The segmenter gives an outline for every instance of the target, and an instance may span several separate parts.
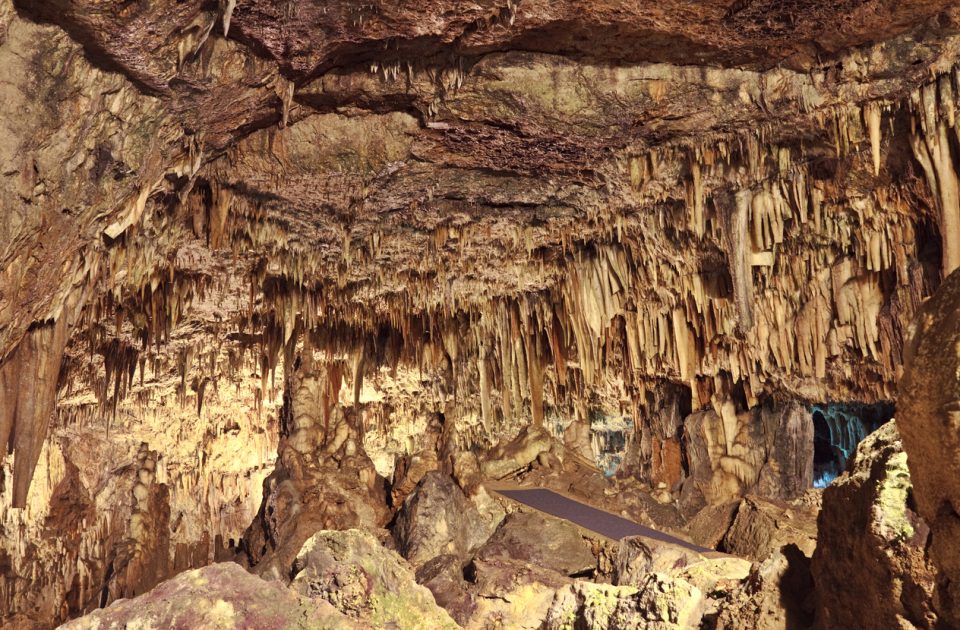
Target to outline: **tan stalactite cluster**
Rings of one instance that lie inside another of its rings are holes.
[[[13,564],[17,578],[6,581],[3,593],[5,614],[30,614],[35,608],[48,611],[53,597],[57,617],[62,619],[147,590],[161,580],[176,573],[227,558],[254,517],[261,501],[263,480],[272,469],[277,449],[275,405],[268,403],[261,414],[253,410],[259,378],[235,389],[232,383],[208,394],[201,420],[191,400],[181,409],[176,391],[178,379],[171,364],[157,374],[148,365],[145,386],[134,383],[131,395],[120,401],[108,434],[104,431],[102,412],[85,388],[60,402],[61,407],[44,447],[25,509],[12,509],[12,488],[8,485],[0,503],[5,536],[0,547]],[[140,397],[141,387],[158,391]],[[8,458],[4,474],[9,474],[13,458]],[[104,456],[113,464],[103,466]]]
[[[922,39],[891,26],[880,41],[815,61],[801,51],[783,67],[747,62],[772,39],[737,34],[749,55],[707,35],[695,9],[668,29],[669,10],[521,2],[353,8],[254,2],[150,3],[116,12],[82,9],[82,3],[16,2],[0,0],[0,64],[16,71],[0,107],[16,141],[11,153],[0,145],[0,207],[0,238],[0,320],[0,443],[13,451],[3,461],[0,551],[13,570],[0,578],[0,622],[18,615],[60,621],[143,590],[174,573],[243,553],[281,576],[310,528],[386,524],[390,512],[430,469],[500,477],[518,472],[558,439],[572,459],[608,470],[613,442],[627,441],[620,477],[663,486],[656,501],[684,516],[757,489],[791,498],[809,485],[809,470],[780,471],[773,451],[797,455],[813,440],[804,401],[895,399],[905,332],[922,302],[960,259],[956,35]],[[630,51],[604,41],[574,56],[598,25],[615,40],[648,22],[655,37],[633,37]],[[33,100],[50,101],[18,122],[11,113]],[[94,69],[84,54],[115,66],[110,73]],[[671,51],[688,38],[704,48]]]
[[[916,113],[911,143],[915,157],[921,165],[931,191],[935,194],[940,218],[940,228],[943,245],[943,276],[947,275],[960,266],[960,178],[951,144],[960,141],[960,126],[957,119],[957,111],[960,106],[958,88],[960,84],[960,67],[956,67],[952,72],[941,75],[939,79],[926,85],[912,94],[911,103]]]

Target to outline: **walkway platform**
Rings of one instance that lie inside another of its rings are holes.
[[[683,547],[704,554],[718,554],[715,550],[704,548],[683,540],[644,526],[627,519],[593,507],[548,489],[501,489],[493,488],[495,492],[507,498],[552,516],[566,520],[583,529],[600,535],[611,540],[616,541],[624,537],[639,536]]]

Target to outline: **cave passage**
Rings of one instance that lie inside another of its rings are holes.
[[[888,401],[871,404],[853,402],[851,403],[827,403],[810,407],[814,426],[814,488],[825,488],[839,475],[844,472],[858,445],[863,439],[893,417],[894,413],[894,405]]]
[[[627,416],[606,416],[595,412],[591,417],[590,429],[592,446],[596,464],[606,477],[613,477],[624,460],[626,446],[634,425],[633,417]]]

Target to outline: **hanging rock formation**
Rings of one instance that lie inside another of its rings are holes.
[[[288,581],[303,547],[320,532],[361,531],[337,543],[378,554],[395,547],[458,623],[479,628],[491,618],[507,625],[736,623],[767,614],[784,585],[796,585],[793,553],[811,553],[819,484],[843,469],[873,424],[841,423],[829,409],[897,409],[920,516],[928,523],[938,591],[919,598],[943,620],[956,620],[960,567],[953,566],[957,493],[944,477],[955,459],[954,288],[937,289],[960,260],[960,10],[954,0],[844,2],[555,0],[302,1],[231,0],[0,0],[0,582],[0,625],[48,628],[162,586],[178,597],[215,598],[179,574],[232,559],[259,576]],[[631,584],[615,585],[614,543],[567,528],[561,558],[532,541],[534,519],[494,493],[498,483],[544,486],[643,524],[748,556],[759,563],[749,576],[702,579],[637,562]],[[328,607],[282,596],[320,619],[340,619]],[[381,612],[350,610],[354,622],[388,624]],[[828,425],[830,448],[817,441],[816,410]],[[143,621],[121,603],[110,623]],[[433,514],[450,527],[443,536],[424,533]],[[906,372],[903,364],[913,323],[920,331]],[[154,623],[175,622],[146,595]],[[240,589],[253,584],[216,565]]]

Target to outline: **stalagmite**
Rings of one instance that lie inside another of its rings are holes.
[[[483,486],[494,477],[581,494],[602,509],[669,528],[723,525],[713,510],[730,504],[745,519],[762,497],[798,502],[777,507],[777,535],[819,500],[808,488],[809,405],[838,400],[895,400],[908,328],[947,272],[960,264],[960,193],[954,64],[960,42],[942,2],[902,9],[875,2],[865,23],[851,7],[823,5],[811,16],[766,16],[749,2],[721,17],[699,6],[592,3],[479,5],[441,0],[424,9],[397,3],[301,6],[296,3],[129,3],[107,12],[56,11],[56,1],[0,2],[0,65],[9,70],[0,104],[5,136],[0,222],[0,443],[14,451],[0,461],[0,626],[33,616],[46,628],[136,594],[182,571],[239,557],[256,574],[289,578],[308,535],[323,530],[390,531],[400,555],[412,553],[399,524],[438,486],[464,500],[434,519],[433,533],[475,528],[493,536],[502,514]],[[759,574],[696,587],[717,627],[762,626],[734,606],[780,613],[766,563]],[[501,615],[528,594],[477,595],[507,566],[478,554],[485,541],[437,546],[479,578],[454,581],[480,616],[510,625],[551,625]],[[574,583],[543,596],[543,606],[593,606],[575,626],[599,611],[594,602],[565,596],[619,578],[608,550],[596,545]],[[615,584],[621,626],[643,625],[645,586]],[[920,534],[896,539],[918,559],[927,547]],[[546,55],[543,43],[560,31],[568,35]],[[684,581],[704,578],[694,566],[684,566]],[[343,602],[334,579],[328,609]],[[842,24],[824,36],[810,24]]]

